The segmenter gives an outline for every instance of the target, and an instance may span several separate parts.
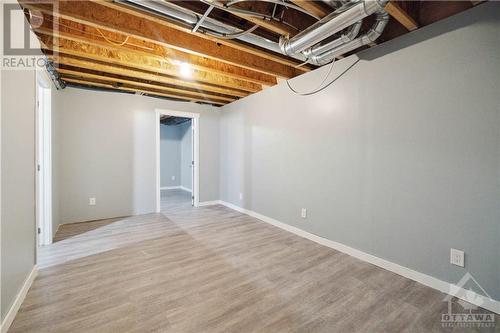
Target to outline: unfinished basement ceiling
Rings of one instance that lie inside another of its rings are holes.
[[[178,125],[191,121],[191,118],[178,117],[174,116],[166,115],[161,115],[160,118],[160,124],[170,126],[174,126]]]
[[[104,0],[75,1],[19,0],[32,27],[42,45],[42,50],[53,64],[53,72],[63,86],[111,90],[221,106],[277,84],[277,79],[290,79],[331,61],[379,44],[472,7],[480,1],[373,1],[325,0],[311,1],[303,0],[229,1],[201,0],[197,1],[127,0],[114,1]],[[352,22],[341,29],[325,30],[320,37],[317,28],[338,19],[347,15]]]

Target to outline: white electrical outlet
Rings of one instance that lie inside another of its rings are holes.
[[[240,193],[239,195],[239,199],[242,200],[243,200],[243,193]]]
[[[175,176],[171,176],[171,180],[174,181],[175,181]]]
[[[459,250],[451,248],[450,253],[450,263],[457,266],[464,267],[464,259],[465,255],[464,251]]]
[[[89,199],[89,205],[91,206],[95,206],[96,204],[96,198],[92,198],[94,197],[90,198]]]
[[[306,217],[307,219],[307,210],[306,208],[302,208],[301,211],[301,217],[305,219]]]

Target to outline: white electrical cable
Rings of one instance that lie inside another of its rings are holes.
[[[327,74],[323,80],[316,89],[313,90],[308,92],[300,92],[295,89],[290,85],[289,80],[286,80],[287,85],[290,90],[294,93],[298,95],[304,96],[308,96],[313,95],[325,89],[335,82],[345,74],[360,61],[359,57],[358,59],[341,73],[335,78],[324,86],[323,85],[329,77],[332,72],[335,61],[333,61]]]

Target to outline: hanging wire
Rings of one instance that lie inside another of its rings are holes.
[[[95,37],[103,37],[104,40],[113,45],[120,46],[121,46],[128,44],[135,47],[150,51],[154,50],[154,48],[148,47],[143,45],[139,45],[134,43],[129,43],[128,42],[130,36],[127,36],[123,43],[117,42],[115,42],[104,36],[103,35],[102,31],[101,31],[97,28],[94,29],[98,30],[99,34],[96,34],[85,30],[79,29],[69,25],[59,22],[56,21],[45,16],[44,20],[48,20],[47,21],[59,26],[64,27],[70,30],[76,31],[85,35],[87,35]]]
[[[260,1],[274,4],[283,6],[286,8],[294,9],[295,10],[303,13],[314,18],[314,19],[318,20],[321,19],[317,16],[311,13],[299,6],[295,5],[291,3],[286,3],[285,1],[281,0],[260,0]],[[243,2],[248,2],[252,0],[232,0],[232,1],[225,3],[224,7],[229,8],[234,5]],[[271,18],[275,17],[271,14]]]
[[[104,35],[100,29],[96,27],[96,29],[105,40],[109,43],[116,46],[121,46],[125,45],[128,41],[130,37],[129,35],[127,36],[126,37],[124,41],[120,43],[115,42],[109,39]]]
[[[304,62],[294,66],[294,68],[299,68],[304,66],[308,64],[309,61],[307,60]]]
[[[257,29],[259,26],[260,25],[255,25],[250,28],[246,30],[241,31],[236,33],[228,33],[230,34],[222,33],[222,34],[211,32],[207,30],[205,30],[205,33],[212,36],[222,39],[233,39],[238,38],[242,36],[250,33]]]
[[[323,80],[318,86],[317,88],[311,91],[307,92],[300,92],[295,89],[290,85],[289,80],[286,80],[286,83],[289,89],[294,93],[298,95],[305,96],[310,96],[322,91],[328,87],[339,79],[358,63],[361,60],[358,58],[357,60],[348,67],[341,73],[331,81],[325,85],[323,87],[323,85],[329,77],[332,72],[334,65],[335,61],[333,61],[327,74]]]

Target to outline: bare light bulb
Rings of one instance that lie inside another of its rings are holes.
[[[190,78],[192,74],[192,69],[190,64],[185,62],[181,62],[180,65],[180,73],[182,77],[186,78]]]

